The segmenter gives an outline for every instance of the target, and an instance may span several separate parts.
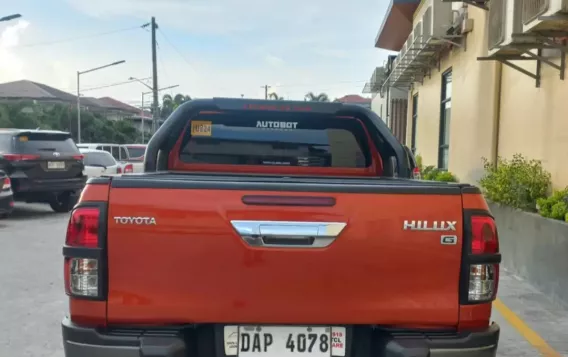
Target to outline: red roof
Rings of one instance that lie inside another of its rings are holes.
[[[133,113],[140,113],[141,110],[128,104],[124,103],[112,98],[108,97],[101,97],[103,98],[98,98],[98,100],[108,104],[109,105],[115,108],[125,111]]]
[[[372,99],[362,97],[358,95],[348,95],[341,97],[336,100],[342,103],[348,103],[367,104],[371,103]]]

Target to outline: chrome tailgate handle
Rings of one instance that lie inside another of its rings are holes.
[[[321,248],[329,246],[333,242],[346,226],[346,223],[336,222],[306,222],[284,221],[250,221],[232,220],[231,224],[245,242],[252,246],[275,247]]]

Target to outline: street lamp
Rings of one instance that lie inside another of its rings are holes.
[[[0,18],[0,22],[7,21],[8,21],[22,17],[22,15],[20,14],[14,14],[10,15],[3,17]]]
[[[153,90],[149,92],[143,92],[142,95],[142,101],[141,105],[142,109],[142,113],[141,117],[142,123],[141,121],[142,127],[142,142],[144,143],[145,130],[144,113],[144,96],[148,94],[153,94]],[[174,85],[166,87],[159,89],[158,88],[158,92],[168,89],[179,87],[179,85]],[[132,77],[130,77],[130,80],[137,80]],[[141,83],[145,84],[142,82],[141,82]]]
[[[78,132],[77,136],[78,140],[78,143],[81,143],[81,121],[80,98],[80,75],[92,72],[109,67],[125,63],[125,60],[115,62],[102,66],[83,71],[77,71],[77,99],[78,121]]]
[[[133,77],[129,77],[129,80],[134,81],[136,81],[140,83],[148,88],[153,91],[153,88],[145,83],[141,80],[137,78]]]

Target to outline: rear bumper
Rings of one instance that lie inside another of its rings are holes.
[[[223,342],[223,327],[210,325],[187,329],[133,330],[121,329],[120,331],[108,332],[99,331],[93,328],[86,328],[75,325],[68,319],[64,319],[62,325],[63,331],[63,343],[66,357],[225,357]],[[346,357],[442,357],[449,356],[472,357],[495,357],[499,338],[500,327],[495,323],[483,331],[433,337],[416,334],[414,336],[379,332],[366,326],[348,327]]]
[[[26,178],[16,178],[12,179],[13,188],[16,195],[35,193],[54,193],[70,191],[79,191],[83,189],[87,180],[86,175],[78,178],[60,179],[33,180]]]

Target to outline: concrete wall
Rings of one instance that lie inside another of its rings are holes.
[[[450,130],[449,171],[453,172],[463,182],[477,182],[483,172],[481,157],[493,158],[493,152],[495,111],[498,91],[496,77],[500,65],[494,62],[480,62],[476,58],[486,51],[486,11],[469,5],[467,14],[474,22],[474,30],[467,35],[467,49],[456,47],[441,59],[440,70],[432,69],[430,78],[426,77],[423,84],[415,83],[414,90],[409,93],[409,108],[407,122],[407,142],[409,142],[412,134],[412,96],[418,93],[418,115],[416,133],[417,153],[422,156],[424,165],[437,165],[440,127],[441,91],[442,74],[451,68],[453,73],[452,107]]]
[[[510,157],[516,153],[521,153],[531,158],[541,160],[545,168],[551,173],[553,185],[557,188],[563,188],[568,186],[568,168],[565,157],[568,150],[568,120],[566,120],[566,98],[568,98],[568,83],[559,79],[559,71],[543,63],[542,68],[541,88],[535,88],[535,80],[504,65],[502,76],[502,91],[500,112],[499,145],[499,156]],[[536,65],[535,61],[516,61],[515,64],[525,68],[531,72],[535,73]],[[552,61],[559,65],[558,56]]]
[[[481,158],[485,157],[494,160],[497,155],[510,159],[515,153],[521,153],[529,158],[541,160],[544,166],[551,174],[554,188],[568,187],[568,166],[565,162],[564,153],[568,152],[568,123],[565,112],[564,103],[568,97],[568,81],[559,80],[559,71],[543,63],[540,88],[535,88],[535,80],[513,69],[493,61],[478,61],[477,57],[487,55],[486,11],[469,5],[467,14],[474,22],[473,31],[467,34],[467,50],[456,48],[442,58],[440,70],[434,69],[431,78],[426,78],[423,85],[416,83],[414,89],[409,95],[409,107],[414,94],[418,92],[417,153],[423,156],[424,165],[437,165],[440,122],[441,76],[445,70],[452,68],[453,74],[452,112],[450,130],[449,170],[457,175],[461,181],[476,183],[483,173]],[[517,65],[533,73],[537,70],[535,61],[512,61]],[[407,143],[412,135],[412,110],[408,109]],[[547,56],[554,55],[553,63],[560,64],[559,53],[547,52]]]
[[[563,222],[544,218],[536,214],[528,213],[489,202],[490,209],[496,219],[499,234],[500,244],[503,260],[501,266],[526,280],[557,303],[568,307],[568,224]]]

